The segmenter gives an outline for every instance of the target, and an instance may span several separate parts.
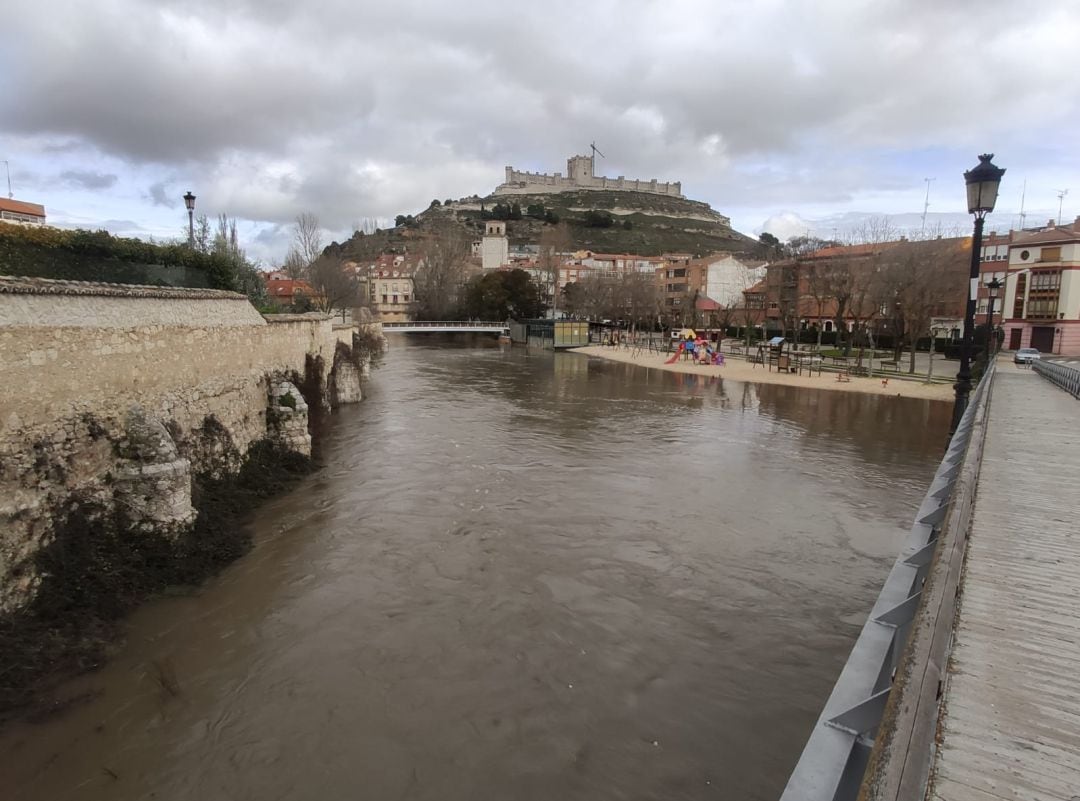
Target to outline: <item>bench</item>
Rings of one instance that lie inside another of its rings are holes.
[[[883,361],[879,363],[882,370],[890,370],[893,372],[899,373],[900,364],[899,361]]]
[[[840,382],[850,382],[850,376],[848,372],[842,370],[838,372],[836,381]]]

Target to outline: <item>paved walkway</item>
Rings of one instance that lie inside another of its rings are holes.
[[[948,681],[930,798],[942,801],[998,801],[1002,799],[1080,801],[1080,402],[1034,373],[1000,363],[989,410],[989,426],[977,492]]]

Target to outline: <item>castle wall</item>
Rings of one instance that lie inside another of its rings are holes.
[[[176,290],[31,279],[0,278],[0,429],[0,613],[25,602],[37,584],[31,557],[49,541],[57,515],[77,498],[109,509],[121,505],[136,524],[158,533],[176,532],[192,521],[192,476],[235,471],[253,443],[266,439],[288,449],[309,453],[308,401],[324,405],[359,400],[361,367],[343,357],[353,343],[353,326],[336,326],[324,314],[260,316],[242,295],[208,290]]]
[[[681,182],[660,182],[655,179],[646,180],[593,176],[591,157],[573,157],[568,162],[569,175],[565,177],[560,173],[548,174],[514,170],[508,166],[505,172],[505,182],[496,188],[494,194],[499,195],[553,193],[578,190],[603,190],[644,192],[682,198]]]

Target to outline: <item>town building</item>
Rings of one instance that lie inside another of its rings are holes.
[[[910,258],[934,264],[936,287],[955,287],[931,299],[922,298],[918,314],[930,313],[932,318],[941,321],[963,320],[965,304],[964,291],[970,266],[970,238],[954,238],[912,242],[902,238],[891,242],[826,247],[808,254],[767,264],[765,316],[767,328],[786,333],[818,327],[824,333],[835,332],[838,322],[847,332],[862,327],[890,335],[907,320],[900,298],[904,291],[900,285],[893,286],[888,297],[877,278],[885,267],[897,259]],[[837,291],[845,295],[842,304],[837,299]]]
[[[576,155],[568,158],[566,177],[561,173],[548,174],[515,170],[512,166],[505,166],[505,182],[495,189],[494,195],[531,194],[555,193],[578,190],[636,191],[682,198],[681,182],[660,182],[655,178],[646,180],[626,179],[623,175],[613,179],[595,175],[595,156]]]
[[[1051,220],[1043,230],[1016,232],[1008,247],[1007,280],[1003,298],[1003,323],[1006,348],[1013,350],[1023,347],[1033,347],[1044,353],[1069,356],[1080,356],[1080,216],[1071,224],[1058,226]]]
[[[380,254],[366,269],[368,288],[367,293],[375,320],[382,322],[404,322],[411,321],[415,302],[414,283],[413,275],[422,266],[419,257],[411,254]]]
[[[46,214],[44,206],[39,204],[6,198],[0,198],[0,222],[19,225],[38,226],[46,226]]]
[[[282,271],[275,271],[264,275],[264,282],[266,286],[268,296],[276,306],[291,306],[304,297],[310,300],[315,299],[317,294],[313,287],[305,281],[301,280],[291,279]]]
[[[705,284],[705,296],[720,307],[727,307],[738,304],[742,301],[744,291],[766,277],[767,272],[763,262],[751,262],[741,260],[729,254],[721,254],[704,259],[706,275]]]
[[[480,245],[481,266],[484,271],[498,269],[510,263],[508,239],[506,233],[506,223],[502,221],[488,221],[485,226],[485,232]]]

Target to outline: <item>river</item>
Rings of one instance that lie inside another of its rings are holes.
[[[0,797],[27,801],[173,799],[416,799],[446,801],[473,799],[776,799],[898,550],[942,451],[951,409],[938,402],[747,384],[473,342],[395,340],[363,403],[335,413],[321,455],[322,469],[253,516],[255,549],[206,585],[148,603],[129,619],[126,638],[103,670],[68,682],[62,693],[80,702],[42,722],[12,722],[0,734]]]

